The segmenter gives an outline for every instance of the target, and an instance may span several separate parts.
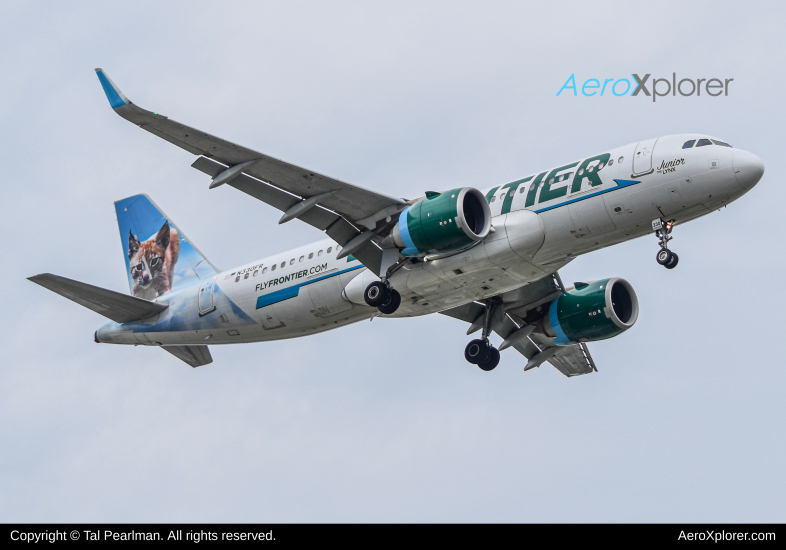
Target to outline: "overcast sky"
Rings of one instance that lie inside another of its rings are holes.
[[[0,113],[3,170],[0,407],[0,521],[744,521],[786,521],[784,311],[784,88],[783,3],[661,2],[647,6],[626,2],[377,2],[35,2],[4,0],[0,5]],[[524,373],[525,358],[507,350],[497,370],[486,374],[463,360],[466,325],[443,316],[366,322],[304,339],[212,348],[214,364],[193,370],[161,349],[98,345],[91,338],[105,319],[24,279],[48,271],[125,293],[128,289],[112,201],[146,191],[218,267],[227,268],[323,238],[307,224],[277,225],[281,213],[229,187],[208,191],[209,177],[189,167],[194,157],[114,115],[92,69],[101,66],[133,102],[211,133],[299,165],[394,196],[409,197],[456,186],[490,187],[615,147],[660,135],[695,131],[717,136],[762,157],[767,171],[757,187],[727,208],[675,230],[672,248],[680,254],[679,268],[669,272],[655,263],[656,239],[652,235],[579,258],[560,272],[566,282],[621,275],[635,287],[642,308],[636,327],[614,339],[589,345],[600,372],[568,380],[549,365]],[[588,98],[554,95],[573,72],[578,80],[628,77],[631,72],[669,78],[675,70],[678,78],[734,78],[726,98]]]

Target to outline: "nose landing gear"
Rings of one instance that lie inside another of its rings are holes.
[[[487,300],[485,312],[483,313],[484,319],[482,334],[481,338],[470,341],[465,349],[465,358],[469,363],[478,365],[483,371],[491,371],[497,366],[500,360],[500,354],[498,350],[490,344],[488,337],[491,330],[490,323],[496,307],[501,307],[501,303]]]
[[[668,242],[674,238],[671,235],[675,220],[671,220],[667,222],[660,218],[658,218],[652,221],[652,226],[658,239],[658,243],[661,248],[656,255],[656,260],[658,264],[662,265],[668,269],[672,269],[677,266],[679,259],[678,255],[668,249]]]

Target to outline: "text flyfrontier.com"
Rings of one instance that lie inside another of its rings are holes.
[[[149,531],[81,530],[64,531],[54,530],[49,530],[37,532],[30,531],[12,530],[10,540],[30,543],[66,541],[80,541],[96,542],[115,541],[121,542],[136,541],[185,541],[197,543],[203,541],[274,541],[273,530],[255,532],[213,531],[197,530],[199,531],[171,530],[167,532]]]

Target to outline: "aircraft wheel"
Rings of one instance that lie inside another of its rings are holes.
[[[671,251],[663,247],[656,255],[656,260],[658,264],[665,266],[671,261],[673,254]]]
[[[489,346],[489,352],[488,356],[486,360],[478,364],[481,369],[485,371],[490,371],[494,369],[499,363],[500,359],[500,352],[496,348]]]
[[[668,269],[672,269],[676,267],[678,263],[679,259],[678,255],[676,253],[672,253],[670,262],[664,266]]]
[[[395,289],[391,289],[384,301],[377,306],[377,307],[380,312],[384,314],[392,314],[397,310],[401,303],[401,298],[400,294]]]
[[[378,280],[368,285],[364,293],[364,299],[367,304],[372,307],[378,307],[388,297],[390,292],[386,285]]]
[[[487,360],[489,353],[489,347],[485,341],[480,339],[476,339],[469,342],[465,349],[465,359],[472,364],[479,364]]]

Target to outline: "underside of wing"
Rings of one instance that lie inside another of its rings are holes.
[[[525,371],[536,367],[547,361],[565,375],[569,377],[598,371],[585,343],[562,346],[555,345],[552,338],[540,331],[534,320],[541,312],[541,307],[562,295],[565,291],[558,274],[555,273],[537,281],[500,295],[488,305],[480,302],[471,302],[439,313],[470,323],[467,334],[471,334],[482,328],[487,315],[490,328],[503,339],[500,351],[513,347],[528,360]]]

